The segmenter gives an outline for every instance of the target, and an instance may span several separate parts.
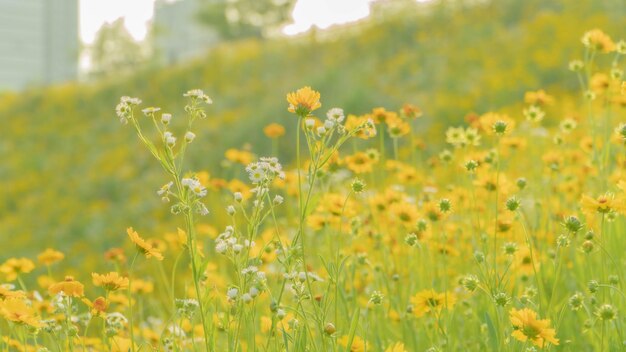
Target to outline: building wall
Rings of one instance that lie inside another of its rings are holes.
[[[19,90],[31,86],[45,85],[75,79],[77,74],[77,64],[79,47],[78,34],[78,0],[0,0],[0,90]]]

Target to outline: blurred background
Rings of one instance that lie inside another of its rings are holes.
[[[243,167],[224,160],[224,152],[230,148],[249,150],[260,156],[271,154],[271,143],[260,130],[272,121],[284,124],[288,133],[279,140],[279,157],[285,164],[291,161],[295,120],[286,110],[285,94],[306,84],[321,92],[323,108],[342,107],[347,113],[364,114],[379,106],[398,111],[404,102],[416,105],[425,112],[418,126],[422,140],[416,145],[426,158],[440,151],[444,126],[461,123],[468,114],[497,110],[519,117],[524,92],[543,88],[559,100],[564,109],[553,112],[555,120],[576,111],[577,77],[566,70],[568,61],[582,57],[581,35],[587,30],[599,27],[615,39],[626,38],[626,0],[263,0],[0,0],[0,249],[0,257],[32,255],[49,246],[65,251],[102,250],[125,241],[124,228],[133,226],[150,238],[175,228],[154,191],[167,181],[130,129],[120,125],[113,110],[121,95],[138,96],[146,106],[157,106],[182,118],[183,91],[200,87],[214,99],[207,120],[198,123],[189,165],[192,170],[207,172],[215,179],[235,180]],[[227,201],[217,201],[205,223],[218,227]],[[229,191],[216,192],[216,197],[230,199]],[[68,256],[77,263],[83,258]]]

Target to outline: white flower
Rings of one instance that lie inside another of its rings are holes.
[[[188,187],[195,195],[199,197],[202,197],[206,196],[207,192],[206,188],[200,183],[200,181],[194,178],[183,178],[181,182],[183,186]]]
[[[327,118],[332,121],[335,122],[341,123],[344,119],[344,111],[340,108],[331,108],[327,113]]]
[[[541,110],[541,108],[537,106],[533,105],[528,108],[523,110],[523,114],[526,118],[528,121],[535,122],[539,122],[544,119],[545,113],[545,112]]]
[[[244,302],[245,303],[249,303],[253,300],[252,296],[248,293],[246,293],[242,295],[242,299]]]
[[[161,121],[164,125],[168,125],[170,123],[172,115],[168,113],[163,113],[161,116]]]
[[[198,89],[191,89],[182,96],[196,98],[202,100],[206,103],[208,104],[212,104],[213,102],[209,96],[205,94],[202,90]]]
[[[238,294],[238,289],[233,287],[227,290],[227,298],[233,300],[237,298]]]
[[[187,131],[184,137],[186,142],[189,143],[190,143],[194,140],[196,136],[193,132],[189,131]]]
[[[157,192],[157,195],[161,196],[165,194],[169,193],[170,190],[173,185],[173,183],[171,180],[170,182],[161,187]]]
[[[161,110],[160,108],[156,107],[149,107],[142,110],[142,112],[147,116],[153,115],[155,113]]]
[[[223,241],[218,241],[216,244],[215,248],[216,252],[220,254],[224,254],[227,251],[228,247],[227,243]]]

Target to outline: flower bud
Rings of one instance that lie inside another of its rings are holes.
[[[327,323],[324,328],[324,332],[328,335],[330,336],[334,334],[336,331],[336,327],[331,323]]]
[[[189,143],[193,142],[196,136],[193,132],[189,131],[187,131],[184,137],[186,142]]]

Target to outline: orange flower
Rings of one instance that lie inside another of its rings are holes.
[[[345,157],[345,161],[348,168],[353,172],[357,174],[368,173],[373,171],[373,165],[376,163],[369,156],[369,155],[363,152],[358,152],[350,156]]]
[[[107,274],[102,274],[92,273],[92,277],[94,285],[103,287],[108,291],[115,291],[115,290],[128,288],[129,282],[129,278],[121,276],[116,272],[111,272]]]
[[[78,297],[83,296],[84,292],[84,286],[79,282],[74,280],[73,276],[66,276],[64,281],[59,282],[51,285],[48,290],[51,295],[55,295],[62,292],[67,296],[74,297]]]
[[[45,265],[50,265],[57,262],[62,260],[66,256],[61,252],[57,251],[51,248],[49,248],[44,251],[37,256],[39,262]]]
[[[106,301],[104,297],[97,297],[93,302],[86,298],[81,299],[90,309],[91,314],[95,316],[99,316],[106,312],[107,306],[108,306]]]
[[[277,123],[272,123],[268,125],[263,129],[264,134],[269,138],[270,138],[274,139],[284,135],[285,133],[285,128],[281,125]]]
[[[127,228],[127,233],[131,240],[136,246],[137,249],[148,258],[153,257],[160,261],[164,259],[161,253],[149,243],[138,235],[137,231],[134,231],[132,227]]]
[[[299,116],[304,117],[308,115],[313,111],[321,107],[320,98],[320,93],[311,89],[309,86],[304,86],[306,87],[301,88],[294,92],[287,94],[287,100],[289,104],[288,111],[296,114]]]
[[[26,273],[30,273],[35,267],[34,263],[30,259],[26,258],[10,258],[1,265],[0,266],[0,273],[5,274],[7,280],[10,281],[16,280],[19,274]]]

